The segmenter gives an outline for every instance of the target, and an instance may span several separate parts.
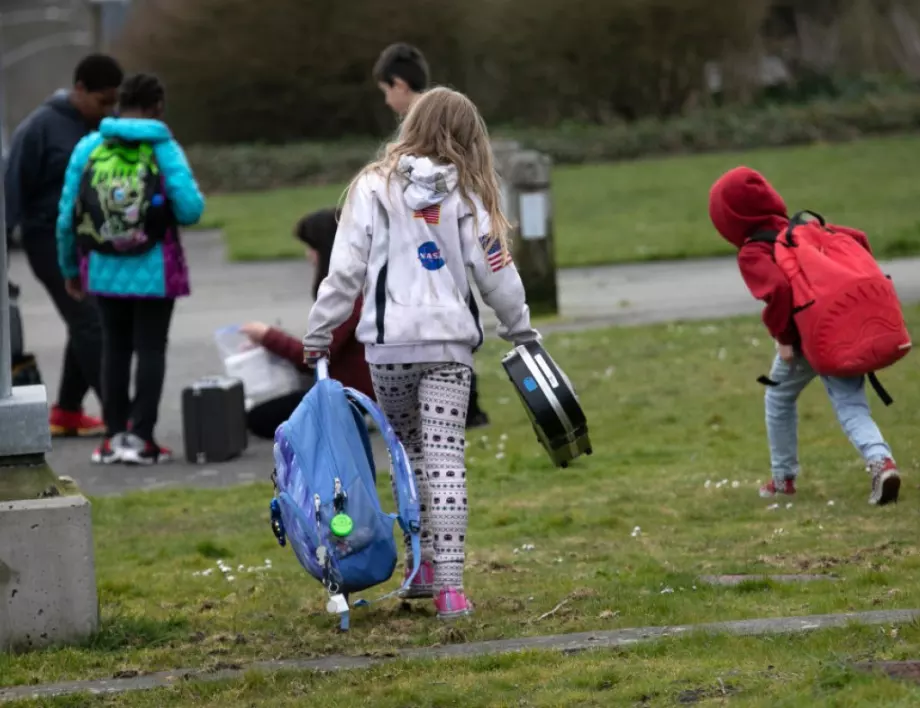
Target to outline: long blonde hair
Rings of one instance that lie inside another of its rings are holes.
[[[383,146],[377,159],[366,166],[355,178],[343,194],[343,202],[347,203],[358,180],[369,171],[385,175],[388,186],[402,156],[426,157],[437,163],[454,165],[457,169],[459,194],[476,217],[477,231],[479,222],[476,207],[470,195],[478,196],[490,218],[491,228],[488,237],[486,246],[491,247],[497,240],[504,253],[508,252],[508,236],[511,226],[501,208],[501,192],[486,124],[472,101],[462,93],[445,87],[437,87],[427,91],[416,99],[402,123],[395,139]]]

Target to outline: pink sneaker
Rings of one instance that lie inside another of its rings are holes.
[[[434,598],[433,586],[434,572],[432,561],[422,561],[419,568],[418,572],[409,587],[401,597],[407,599]],[[412,570],[411,566],[407,566],[404,576],[404,580],[410,576]]]
[[[473,607],[463,591],[455,589],[451,587],[443,587],[434,602],[437,612],[438,618],[444,620],[448,620],[470,615],[473,611]]]

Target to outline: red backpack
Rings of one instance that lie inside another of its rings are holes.
[[[793,316],[799,332],[804,357],[819,375],[846,377],[869,375],[873,386],[887,404],[891,401],[874,376],[874,372],[894,364],[909,352],[912,345],[893,283],[881,270],[873,256],[853,238],[827,227],[823,217],[812,212],[799,212],[791,218],[788,229],[781,233],[760,232],[748,240],[774,243],[774,260],[791,283],[793,295]],[[806,220],[805,215],[814,216],[816,220]]]

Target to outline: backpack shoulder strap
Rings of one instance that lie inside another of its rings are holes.
[[[821,215],[816,212],[808,210],[803,210],[795,213],[790,220],[790,229],[796,226],[803,225],[810,221],[805,217],[809,216],[813,217],[822,227],[826,226],[826,221]]]
[[[421,563],[421,526],[420,503],[411,464],[404,448],[386,417],[376,403],[363,393],[351,388],[345,388],[346,395],[353,403],[371,417],[386,442],[391,462],[391,474],[395,483],[397,502],[397,513],[395,518],[404,532],[410,536],[413,558],[413,568],[400,588],[376,600],[379,601],[399,594],[407,590],[418,573]],[[370,604],[367,600],[359,600],[354,606],[360,606]]]
[[[766,230],[762,230],[755,233],[747,238],[744,243],[768,243],[775,244],[779,237],[779,232]]]

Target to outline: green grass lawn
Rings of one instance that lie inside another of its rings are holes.
[[[920,213],[916,209],[917,187],[920,182],[920,161],[909,157],[920,152],[920,137],[895,137],[842,144],[678,157],[612,164],[558,167],[553,174],[557,262],[560,267],[720,255],[732,252],[711,227],[708,216],[708,191],[713,181],[726,170],[742,163],[762,171],[784,195],[791,210],[808,208],[824,214],[832,221],[867,229],[879,256],[892,257],[920,252]],[[210,196],[204,223],[225,228],[231,258],[242,260],[300,256],[303,250],[291,235],[294,222],[307,211],[336,204],[344,185],[336,185]]]
[[[574,656],[534,652],[457,661],[401,662],[349,673],[286,673],[269,676],[251,674],[242,680],[219,683],[183,682],[172,688],[108,698],[73,697],[16,704],[22,708],[175,708],[181,706],[228,708],[249,708],[253,706],[351,708],[362,705],[377,708],[434,707],[444,708],[613,706],[668,707],[678,705],[729,706],[753,708],[816,708],[822,706],[913,708],[920,703],[920,686],[894,681],[882,676],[862,673],[848,666],[853,657],[916,657],[920,628],[911,626],[902,628],[863,628],[824,631],[803,636],[742,638],[721,636],[688,637],[617,651],[594,651]]]
[[[547,336],[547,347],[571,377],[589,417],[595,452],[566,471],[553,468],[539,447],[498,361],[505,347],[490,341],[478,359],[485,408],[495,420],[490,429],[471,436],[468,452],[471,521],[466,586],[476,604],[476,615],[446,628],[435,617],[427,601],[405,609],[396,601],[354,611],[349,635],[338,635],[335,618],[325,613],[323,589],[300,569],[289,549],[279,549],[268,527],[269,483],[220,491],[169,490],[93,500],[96,556],[103,624],[99,635],[83,647],[0,656],[0,685],[111,676],[119,670],[149,670],[243,662],[259,658],[378,652],[391,648],[563,632],[920,606],[919,492],[915,489],[920,447],[915,446],[920,372],[910,359],[883,375],[897,402],[887,409],[871,399],[881,428],[887,433],[904,471],[902,503],[879,509],[867,505],[869,486],[862,462],[839,430],[820,384],[806,390],[800,406],[803,474],[799,496],[774,508],[756,495],[758,481],[768,477],[761,387],[754,381],[767,369],[773,352],[760,324],[754,318]],[[660,668],[641,669],[642,659],[618,659],[610,679],[602,677],[604,660],[539,658],[559,690],[588,691],[580,670],[566,689],[564,666],[584,666],[583,676],[622,685],[624,696],[641,690],[659,674],[711,685],[715,678],[694,669],[693,656],[747,672],[744,686],[760,686],[753,667],[766,662],[765,640],[696,640],[670,656],[667,649],[638,649],[634,657],[654,656]],[[841,633],[830,645],[821,639],[771,640],[796,682],[825,675],[821,662],[837,656],[864,655],[879,628]],[[760,581],[736,587],[708,587],[699,581],[700,573],[835,573],[840,580],[785,586]],[[403,680],[447,681],[438,691],[447,695],[487,664],[465,664],[454,675],[444,668],[396,670]],[[512,685],[529,675],[526,665],[499,659],[486,685]],[[217,688],[201,688],[208,701],[232,704]],[[909,310],[909,324],[920,329],[920,307]],[[410,699],[380,705],[436,705]],[[491,705],[488,690],[469,705]],[[532,704],[555,705],[552,691]],[[234,569],[225,577],[216,567],[218,559]],[[356,697],[375,688],[357,681]],[[314,679],[290,679],[291,685],[313,685]]]

